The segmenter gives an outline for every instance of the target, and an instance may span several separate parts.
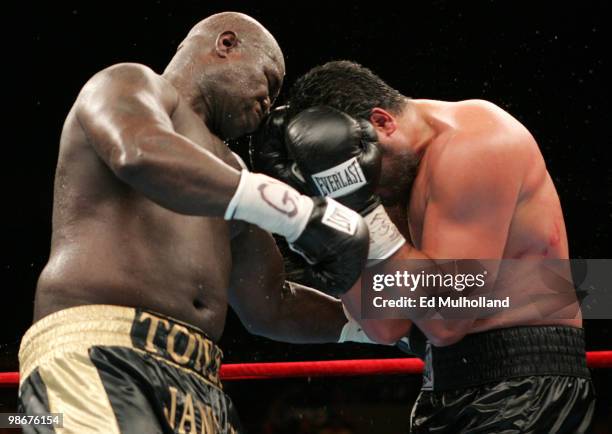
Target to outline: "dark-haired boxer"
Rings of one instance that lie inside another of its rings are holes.
[[[397,260],[421,260],[436,266],[435,259],[511,259],[527,266],[525,276],[510,275],[502,265],[492,271],[495,289],[514,299],[526,299],[534,288],[529,286],[527,275],[545,261],[568,259],[568,244],[559,199],[534,137],[517,120],[492,103],[480,100],[452,102],[408,99],[366,68],[352,62],[338,60],[315,68],[296,81],[290,92],[290,108],[275,110],[252,142],[254,159],[260,169],[310,194],[330,196],[361,213],[370,226],[371,245],[369,258],[378,262],[378,270],[392,269]],[[509,312],[494,312],[485,317],[442,320],[415,316],[408,319],[359,319],[369,336],[382,343],[391,343],[420,329],[428,340],[425,355],[426,368],[423,389],[412,412],[411,427],[413,433],[580,433],[588,431],[594,408],[594,392],[586,362],[581,316],[574,296],[561,314],[538,317],[529,304]],[[357,284],[341,298],[353,317],[360,318],[361,286]],[[417,339],[410,339],[410,344],[416,349]]]
[[[276,339],[294,342],[330,342],[359,338],[359,330],[344,317],[340,301],[308,288],[283,283],[282,259],[269,232],[279,234],[309,259],[311,277],[330,292],[349,288],[359,276],[368,252],[368,227],[358,214],[332,200],[313,199],[268,176],[247,172],[223,141],[255,130],[279,91],[284,75],[284,56],[271,34],[252,18],[238,13],[221,13],[207,18],[193,28],[161,76],[141,64],[119,64],[99,72],[85,84],[66,119],[61,138],[55,186],[51,256],[38,281],[33,325],[23,338],[20,353],[20,404],[28,415],[47,411],[64,414],[62,433],[233,433],[239,431],[238,419],[219,382],[220,349],[215,345],[223,330],[228,303],[235,310],[249,331]],[[41,432],[44,427],[24,426],[25,432]]]

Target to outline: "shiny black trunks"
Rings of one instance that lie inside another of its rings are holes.
[[[595,404],[595,396],[586,361],[583,329],[561,326],[531,326],[506,328],[468,335],[456,344],[445,347],[427,347],[423,387],[412,412],[410,433],[584,433],[589,431]]]

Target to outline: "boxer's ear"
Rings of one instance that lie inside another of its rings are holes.
[[[236,33],[232,31],[224,31],[218,35],[215,45],[215,50],[218,56],[226,58],[229,53],[237,47],[240,42]]]
[[[375,107],[377,108],[372,109],[369,120],[379,134],[389,136],[395,132],[397,128],[397,125],[394,117],[387,111],[381,108]]]

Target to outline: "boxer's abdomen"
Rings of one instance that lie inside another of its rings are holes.
[[[144,198],[133,196],[98,204],[96,212],[78,216],[72,223],[67,221],[56,224],[50,260],[40,277],[37,290],[35,319],[66,307],[84,304],[113,304],[148,308],[198,326],[213,338],[219,336],[223,327],[226,310],[226,293],[231,265],[228,224],[221,219],[183,216],[164,209]]]

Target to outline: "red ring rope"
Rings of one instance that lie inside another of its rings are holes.
[[[423,362],[416,358],[396,358],[392,359],[333,360],[329,361],[253,363],[224,364],[221,368],[221,377],[224,381],[254,379],[268,379],[298,377],[358,376],[377,375],[418,374],[422,372]],[[587,353],[587,364],[589,368],[612,368],[612,351],[592,351]],[[17,387],[19,382],[19,372],[0,372],[0,387]]]

